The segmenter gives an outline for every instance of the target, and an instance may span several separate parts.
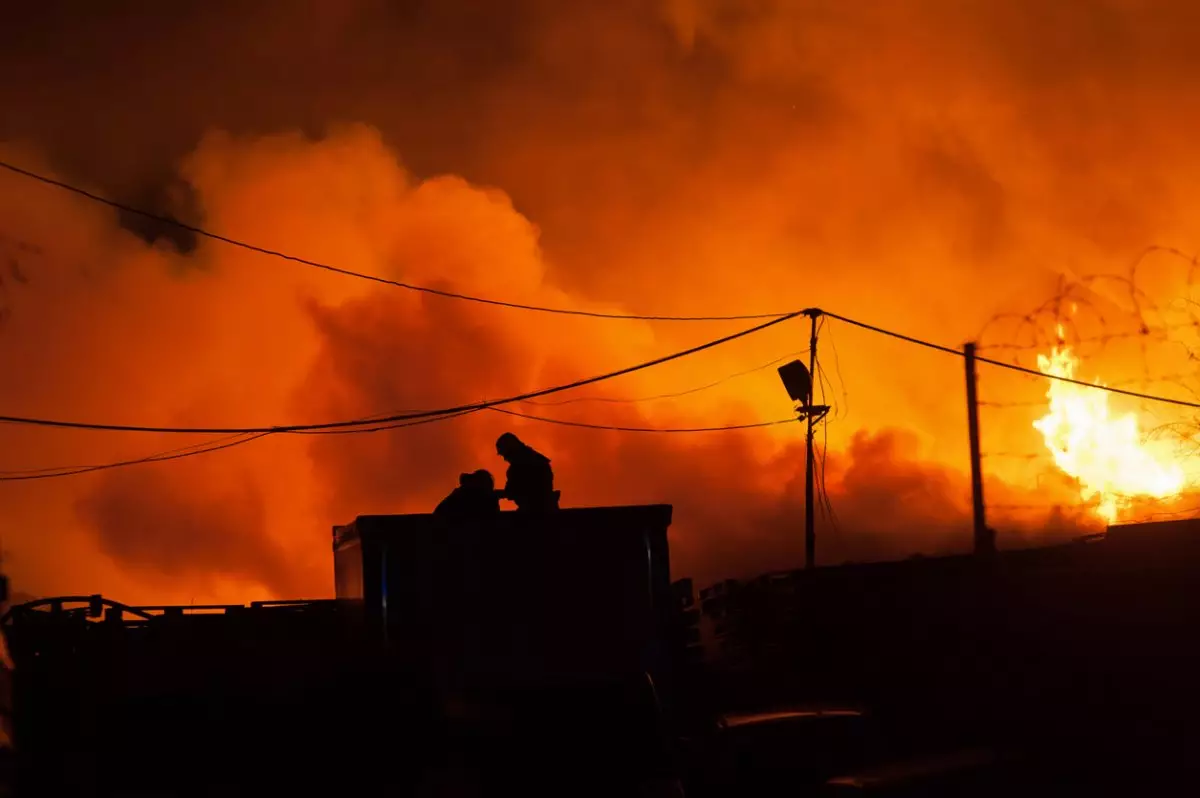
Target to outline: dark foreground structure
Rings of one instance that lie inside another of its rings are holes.
[[[672,583],[667,542],[670,506],[577,509],[451,521],[435,516],[365,516],[333,531],[336,599],[215,607],[127,607],[96,596],[62,597],[15,607],[4,625],[14,660],[14,730],[22,794],[586,795],[1001,795],[1094,787],[1140,794],[1164,785],[1190,788],[1200,700],[1198,651],[1200,531],[1194,523],[1115,527],[1105,536],[1037,550],[815,569],[711,586],[695,594],[688,579]]]
[[[1200,590],[1200,521],[1113,526],[1107,533],[1048,548],[835,567],[768,575],[746,583],[722,583],[701,591],[701,629],[711,661],[707,674],[709,693],[721,707],[758,706],[768,702],[829,700],[868,708],[880,733],[904,753],[983,747],[993,753],[1001,771],[1047,786],[1125,788],[1136,794],[1165,785],[1187,790],[1200,772],[1194,752],[1200,740]]]
[[[266,602],[243,607],[128,607],[96,596],[62,597],[16,607],[6,620],[15,662],[15,725],[24,794],[68,795],[131,789],[171,795],[218,788],[224,794],[419,794],[447,781],[475,780],[529,794],[612,795],[668,776],[657,679],[668,679],[672,603],[667,545],[670,506],[566,509],[541,516],[511,512],[472,521],[450,521],[437,516],[367,516],[334,530],[335,600]]]

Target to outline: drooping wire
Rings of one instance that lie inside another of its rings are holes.
[[[675,392],[631,398],[621,397],[579,397],[555,401],[526,400],[523,404],[542,406],[561,406],[586,402],[617,404],[631,404],[683,397],[714,388],[731,380],[763,370],[789,359],[808,353],[807,348],[784,355],[750,369],[730,374],[710,383]]]
[[[359,427],[371,424],[399,422],[452,415],[530,400],[590,385],[647,369],[695,354],[755,333],[802,315],[802,311],[767,321],[741,331],[663,356],[609,372],[542,389],[494,400],[470,403],[443,409],[395,414],[381,418],[370,418],[308,424],[280,425],[268,427],[163,427],[84,422],[13,416],[0,416],[0,422],[49,427],[109,431],[184,434],[233,434],[288,433]]]
[[[260,254],[321,270],[434,296],[504,308],[560,315],[612,320],[627,320],[665,322],[715,322],[760,320],[785,316],[789,312],[718,315],[682,316],[659,314],[610,313],[537,305],[494,299],[395,280],[356,271],[297,256],[209,231],[198,226],[111,199],[82,188],[0,160],[0,167],[10,172],[74,194],[121,211],[180,229],[201,237]]]
[[[826,334],[830,343],[834,358],[834,363],[835,375],[837,382],[841,387],[842,404],[841,413],[843,416],[850,413],[848,391],[842,372],[840,364],[840,358],[837,347],[836,341],[833,334],[833,327],[831,326]],[[824,330],[824,324],[822,324],[822,330]]]
[[[827,459],[829,446],[828,433],[830,420],[828,414],[822,421],[822,444],[818,463],[819,467],[818,478],[819,495],[822,503],[822,511],[828,518],[831,527],[835,534],[839,532],[839,524],[827,486]],[[821,404],[826,404],[826,386],[828,382],[818,356],[814,361],[816,367],[821,394]]]
[[[1076,385],[1082,387],[1105,391],[1143,400],[1196,409],[1200,409],[1200,402],[1194,402],[1124,389],[1108,385],[1094,383],[1051,373],[1045,373],[1016,364],[976,355],[976,361],[1009,370],[1037,377]],[[947,346],[927,341],[835,314],[823,311],[823,315],[864,329],[955,356],[964,357],[966,353]]]
[[[203,443],[164,451],[142,457],[94,465],[55,467],[25,470],[0,472],[0,481],[25,481],[78,475],[117,468],[150,463],[177,460],[232,448],[253,442],[276,433],[272,432],[260,432],[249,435],[231,435]],[[444,416],[418,419],[413,421],[391,424],[385,427],[366,429],[359,428],[311,431],[298,431],[294,434],[314,434],[359,433],[418,426],[447,420],[478,411],[473,410]]]
[[[477,412],[483,409],[540,422],[575,427],[623,432],[668,433],[693,433],[744,430],[793,423],[796,419],[783,419],[774,421],[707,427],[673,428],[631,427],[569,421],[507,410],[497,407],[471,409],[435,417],[363,427],[308,430],[295,430],[294,434],[322,435],[339,434],[359,434],[379,432],[450,420]],[[250,435],[239,434],[224,436],[218,439],[176,448],[142,457],[100,464],[52,467],[17,471],[0,471],[0,481],[26,481],[79,475],[99,471],[142,464],[175,460],[236,447],[276,433],[262,432]],[[377,418],[385,420],[389,417],[381,413]]]
[[[704,427],[676,428],[634,427],[580,422],[541,416],[500,408],[488,408],[488,410],[510,416],[552,424],[587,429],[639,433],[699,433],[743,430],[796,423],[796,418],[791,418],[742,424]]]
[[[206,448],[194,448],[184,451],[177,450],[158,453],[139,458],[92,465],[54,469],[38,469],[27,473],[7,472],[0,478],[0,482],[38,480],[79,475],[118,468],[149,463],[176,460],[228,449],[258,440],[273,433],[265,432],[246,436],[227,436],[224,443],[216,443]]]
[[[83,422],[12,416],[0,416],[0,422],[66,428],[132,432],[229,434],[286,433],[326,429],[358,427],[373,423],[414,420],[521,402],[601,382],[688,356],[763,330],[802,315],[820,315],[928,348],[961,357],[964,352],[838,315],[813,309],[789,314],[721,338],[658,358],[606,373],[555,386],[487,402],[478,402],[442,409],[400,414],[380,419],[359,419],[309,424],[281,425],[269,427],[161,427]],[[977,357],[977,361],[1042,378],[1049,379],[1136,398],[1179,406],[1200,409],[1200,403],[1149,394],[1042,372],[984,357]]]
[[[0,470],[0,480],[6,477],[17,477],[32,478],[39,474],[47,473],[55,475],[59,472],[81,473],[113,467],[113,463],[96,464],[68,465],[32,469]],[[140,458],[122,462],[132,464],[143,462],[149,462],[168,458],[172,455],[187,453],[201,454],[209,451],[208,447],[247,436],[238,434],[219,437],[215,440],[209,440],[194,444],[170,449]]]

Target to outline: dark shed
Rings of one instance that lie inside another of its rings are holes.
[[[334,530],[335,581],[337,598],[363,600],[366,619],[398,652],[429,663],[441,674],[452,674],[472,682],[569,680],[658,671],[663,665],[663,631],[672,607],[667,535],[673,509],[667,505],[563,509],[543,516],[508,512],[466,523],[428,515],[363,516]]]

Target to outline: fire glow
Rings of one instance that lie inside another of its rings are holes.
[[[1047,394],[1050,410],[1032,425],[1040,432],[1058,467],[1079,482],[1083,500],[1096,503],[1095,512],[1108,523],[1114,523],[1136,498],[1171,499],[1183,492],[1186,480],[1183,468],[1174,459],[1165,441],[1142,441],[1137,416],[1133,413],[1113,415],[1108,404],[1109,392],[1050,378]],[[1048,376],[1074,379],[1080,362],[1068,346],[1058,346],[1048,355],[1038,355],[1039,370]]]

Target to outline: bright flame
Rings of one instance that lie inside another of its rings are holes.
[[[1111,417],[1108,405],[1108,392],[1053,379],[1048,388],[1049,412],[1033,424],[1041,433],[1059,468],[1079,481],[1084,501],[1097,500],[1096,512],[1109,523],[1115,522],[1121,509],[1128,507],[1134,497],[1171,498],[1181,493],[1185,484],[1184,471],[1161,446],[1140,441],[1138,420],[1133,413]],[[1038,355],[1038,365],[1041,372],[1052,376],[1074,378],[1079,361],[1068,347],[1055,347],[1049,356]]]

